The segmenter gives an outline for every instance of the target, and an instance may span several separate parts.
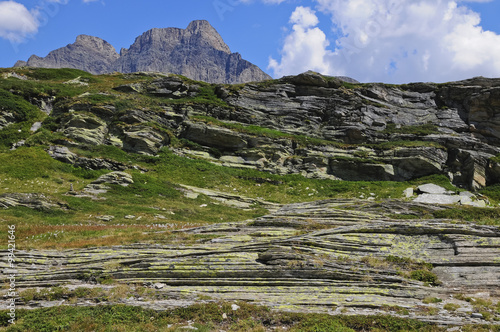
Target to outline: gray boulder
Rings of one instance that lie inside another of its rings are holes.
[[[92,184],[116,184],[125,187],[129,186],[129,185],[134,183],[132,176],[129,174],[124,172],[120,172],[116,171],[117,172],[113,172],[100,176],[99,178],[92,182]]]
[[[70,138],[71,138],[80,143],[92,145],[100,145],[104,143],[107,132],[107,126],[105,122],[98,117],[79,113],[72,113],[66,121],[63,133]]]
[[[156,155],[159,149],[169,143],[169,138],[167,134],[161,133],[153,128],[146,126],[132,126],[125,129],[123,133],[123,148],[128,151],[137,153],[142,154],[152,155]]]
[[[46,196],[42,194],[30,193],[10,193],[0,195],[0,208],[21,207],[25,207],[37,210],[49,210],[55,208],[59,208],[60,206],[51,202]]]
[[[453,204],[459,203],[461,201],[460,197],[456,195],[436,194],[425,193],[421,195],[420,195],[415,199],[414,200],[415,203],[438,204],[448,205]]]
[[[425,184],[418,187],[417,189],[420,193],[429,194],[434,194],[438,195],[447,194],[448,192],[446,189],[440,186],[430,183],[429,184]]]
[[[223,149],[235,150],[247,147],[248,143],[242,135],[238,133],[225,128],[223,128],[207,125],[203,123],[186,122],[186,127],[182,135],[182,137],[205,146],[211,146]]]

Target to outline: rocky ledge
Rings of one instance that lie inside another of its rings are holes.
[[[484,308],[481,315],[473,301],[497,302],[500,297],[498,282],[500,278],[500,231],[498,227],[473,225],[443,220],[427,220],[405,221],[388,218],[387,211],[413,210],[418,203],[391,201],[379,203],[355,200],[328,200],[315,202],[286,205],[263,217],[242,222],[201,227],[183,231],[192,234],[205,234],[207,241],[188,246],[171,246],[147,244],[59,251],[49,250],[19,251],[17,267],[20,273],[16,285],[22,289],[40,287],[64,286],[69,288],[84,287],[93,288],[98,280],[109,279],[114,280],[114,288],[124,284],[150,287],[156,294],[154,298],[121,298],[118,302],[159,309],[181,306],[200,301],[233,300],[244,300],[283,310],[289,310],[351,314],[373,314],[388,313],[448,325],[484,323],[483,315],[499,315]],[[65,299],[51,302],[27,301],[20,307],[31,308],[65,304]],[[77,305],[96,305],[95,299],[79,299]]]
[[[499,99],[500,80],[480,78],[444,84],[418,83],[400,86],[349,83],[333,77],[325,77],[310,71],[301,75],[252,84],[238,85],[212,85],[211,87],[176,76],[146,73],[133,74],[125,77],[139,82],[116,86],[113,93],[98,98],[122,98],[131,104],[126,110],[118,110],[113,103],[97,105],[87,102],[93,95],[88,93],[73,99],[70,103],[56,104],[50,114],[58,125],[57,131],[67,138],[58,142],[69,147],[106,144],[116,146],[126,151],[155,156],[162,147],[168,146],[181,156],[203,159],[230,167],[251,168],[277,174],[300,174],[306,177],[350,181],[404,181],[435,174],[445,175],[457,186],[474,191],[500,181],[500,164],[497,157],[500,153],[500,137],[496,108]],[[104,160],[93,161],[71,156],[60,147],[50,150],[54,158],[92,169],[107,168],[122,171],[124,166]],[[157,109],[134,107],[131,103],[138,95],[167,101]],[[5,113],[0,122],[10,123],[9,113]]]

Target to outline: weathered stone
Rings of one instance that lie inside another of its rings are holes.
[[[31,132],[37,132],[42,126],[42,122],[35,122],[30,129]]]
[[[413,188],[407,188],[403,193],[406,198],[410,198],[414,195],[414,191]]]
[[[69,84],[74,85],[87,86],[90,84],[88,83],[80,77],[78,77],[76,78],[65,82],[62,84]]]
[[[97,219],[102,221],[105,222],[109,222],[115,219],[115,216],[107,215],[102,215],[104,216],[100,216],[96,217]]]
[[[120,172],[116,171],[117,172],[112,172],[101,176],[96,180],[91,183],[94,184],[116,184],[125,187],[129,186],[129,185],[134,183],[132,176],[129,174],[124,172]]]
[[[16,122],[16,118],[15,117],[12,113],[3,111],[0,114],[0,130],[6,127],[11,124],[15,123]]]
[[[79,113],[72,113],[69,118],[64,125],[64,134],[69,137],[79,142],[84,144],[95,145],[99,145],[104,143],[105,137],[107,133],[107,127],[106,123],[102,120],[96,117]]]
[[[50,210],[56,208],[60,208],[61,206],[50,201],[46,196],[42,194],[30,193],[9,193],[0,195],[0,208],[21,207],[26,207],[37,210]]]
[[[17,142],[12,145],[11,150],[15,150],[23,146],[25,146],[26,142],[25,140],[22,140]]]
[[[158,295],[171,299],[181,296],[186,301],[199,302],[199,295],[209,294],[214,301],[220,300],[233,301],[238,300],[255,301],[275,308],[286,306],[298,311],[329,312],[333,306],[339,307],[347,305],[358,314],[380,314],[380,308],[401,306],[419,320],[432,321],[452,326],[470,323],[470,303],[460,300],[462,307],[455,312],[422,312],[428,305],[423,302],[428,297],[448,298],[458,293],[477,298],[498,296],[500,233],[498,227],[448,223],[429,220],[394,221],[385,215],[395,212],[389,207],[404,206],[409,212],[416,204],[397,200],[384,202],[379,214],[364,211],[382,203],[361,204],[359,200],[328,200],[287,205],[266,216],[251,221],[211,225],[182,231],[191,234],[200,234],[217,237],[210,241],[184,246],[173,244],[137,244],[104,248],[88,248],[59,251],[35,250],[28,252],[20,250],[16,255],[19,274],[16,283],[17,288],[63,285],[67,287],[82,287],[82,281],[74,282],[83,273],[112,277],[119,284],[145,284],[159,292],[154,297],[133,303],[149,308],[153,303],[156,309],[187,305],[183,301],[164,303],[158,300]],[[401,275],[410,267],[385,260],[387,256],[410,258],[414,265],[421,261],[432,264],[432,271],[439,279],[440,283],[431,287],[420,281],[408,279]],[[231,310],[240,310],[237,305],[231,305]],[[55,303],[43,303],[48,306],[60,305]],[[32,303],[20,307],[31,307]]]
[[[51,157],[57,160],[67,163],[71,164],[77,167],[81,167],[86,169],[97,170],[104,169],[116,171],[122,171],[128,167],[116,161],[98,158],[90,159],[91,158],[80,157],[74,153],[73,153],[66,147],[54,146],[50,146],[48,152]]]
[[[456,195],[436,194],[430,194],[426,193],[426,194],[419,195],[418,197],[414,199],[415,204],[416,203],[438,204],[444,204],[444,205],[460,203],[461,199],[460,197]]]
[[[147,126],[133,126],[127,128],[124,132],[123,144],[123,148],[128,151],[142,154],[155,155],[158,153],[159,149],[169,143],[169,139],[167,135],[159,132],[152,128]]]
[[[438,195],[447,194],[447,190],[444,188],[434,184],[430,183],[428,184],[418,186],[417,190],[421,193],[430,194],[434,194]]]
[[[74,164],[78,157],[75,153],[73,153],[66,147],[54,146],[50,146],[48,152],[51,157],[57,160],[67,163]]]
[[[247,147],[248,143],[242,136],[242,135],[225,128],[211,126],[201,123],[186,123],[186,128],[181,136],[187,139],[206,146],[211,146],[222,149],[235,150]]]
[[[328,173],[340,179],[348,181],[385,181],[394,180],[394,169],[392,165],[364,163],[359,163],[354,160],[347,160],[349,161],[331,159],[330,163]]]

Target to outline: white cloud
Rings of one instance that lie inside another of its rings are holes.
[[[53,17],[58,14],[60,5],[64,5],[68,4],[69,0],[45,0],[33,9],[29,10],[22,4],[12,0],[7,1],[0,1],[0,38],[6,39],[14,43],[20,43],[24,41],[29,37],[33,36],[38,32],[39,28],[44,26]],[[81,0],[85,3],[93,2],[99,0]]]
[[[449,0],[316,0],[319,10],[331,17],[332,28],[340,35],[336,40],[328,41],[324,32],[318,28],[318,18],[310,8],[298,7],[291,16],[292,30],[285,39],[280,60],[270,59],[269,68],[273,70],[276,77],[285,74],[296,74],[309,69],[332,75],[347,75],[363,81],[405,82],[414,81],[434,81],[438,82],[461,79],[479,75],[488,76],[500,76],[500,35],[490,31],[484,31],[480,25],[480,15],[466,7],[466,3]],[[469,2],[488,2],[479,0]]]
[[[35,13],[31,12],[23,5],[14,1],[0,1],[0,37],[16,43],[22,42],[27,37],[38,32],[39,23]]]
[[[290,21],[293,24],[292,31],[286,38],[282,53],[281,64],[276,60],[271,58],[269,64],[269,68],[272,69],[277,76],[282,76],[310,70],[314,70],[320,72],[330,72],[329,65],[325,60],[330,52],[327,49],[329,44],[323,31],[315,26],[320,22],[314,12],[310,8],[304,7],[297,7],[291,16]]]

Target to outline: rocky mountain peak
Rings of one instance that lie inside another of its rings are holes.
[[[71,45],[75,47],[79,46],[91,49],[95,51],[97,50],[100,51],[106,51],[111,53],[116,53],[116,51],[114,47],[109,43],[101,38],[82,34],[82,35],[77,36],[75,43]]]
[[[96,37],[85,35],[79,35],[74,43],[50,52],[46,57],[40,57],[33,54],[27,62],[18,61],[15,66],[25,66],[51,68],[72,68],[84,70],[94,74],[100,74],[108,72],[110,67],[119,57],[114,47],[103,39]]]
[[[220,50],[224,52],[229,54],[231,53],[230,49],[223,40],[219,33],[216,30],[208,21],[204,20],[197,20],[191,22],[188,26],[185,31],[186,34],[190,34],[192,38],[201,38],[201,40],[215,49]]]
[[[154,28],[147,31],[137,38],[128,49],[122,48],[119,55],[112,45],[100,38],[86,35],[78,36],[75,43],[51,52],[44,58],[33,55],[27,62],[18,61],[15,66],[26,66],[52,68],[70,68],[81,69],[94,74],[102,74],[116,71],[124,73],[128,73],[141,71],[169,73],[184,75],[192,79],[214,83],[241,83],[266,80],[272,78],[256,66],[245,60],[237,53],[233,53],[217,31],[207,20],[197,20],[190,23],[186,29],[174,28]]]

